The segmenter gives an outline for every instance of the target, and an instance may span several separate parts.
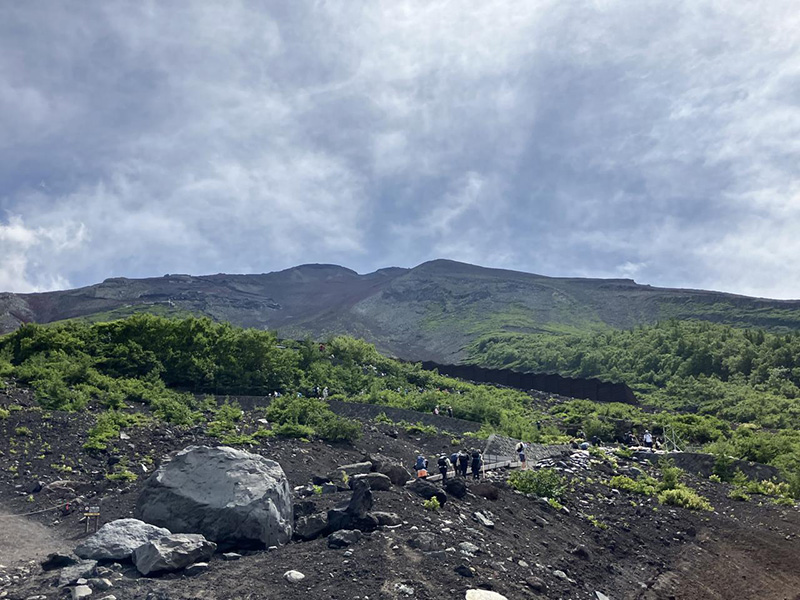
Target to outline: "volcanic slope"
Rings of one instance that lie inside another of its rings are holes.
[[[555,278],[507,270],[490,269],[446,260],[434,260],[411,269],[389,268],[363,275],[336,265],[304,265],[278,272],[256,275],[174,275],[145,279],[113,278],[100,284],[72,290],[32,294],[0,294],[0,332],[12,331],[24,322],[46,323],[66,319],[112,320],[139,311],[178,316],[197,314],[242,326],[276,330],[284,337],[321,339],[332,334],[347,334],[366,339],[383,351],[406,359],[456,362],[464,359],[468,345],[484,334],[503,332],[572,332],[632,327],[671,318],[705,320],[783,332],[800,329],[800,301],[769,300],[708,291],[656,288],[626,279]]]
[[[643,471],[660,478],[658,468],[610,454],[568,451],[550,460],[570,481],[559,506],[516,492],[507,484],[505,471],[490,472],[488,486],[468,481],[469,494],[461,499],[450,496],[440,510],[425,510],[421,499],[402,486],[374,492],[375,510],[397,513],[401,524],[369,533],[347,549],[330,549],[325,538],[291,543],[271,551],[244,552],[238,561],[226,561],[218,554],[211,558],[208,569],[192,578],[180,572],[154,577],[140,577],[130,563],[101,565],[102,574],[114,587],[95,596],[112,593],[116,599],[239,600],[262,598],[337,599],[464,598],[467,589],[491,589],[510,599],[559,598],[596,599],[596,591],[612,599],[658,599],[799,598],[800,513],[796,508],[774,505],[764,498],[738,503],[727,498],[728,486],[684,474],[684,482],[708,498],[715,510],[695,511],[659,504],[654,498],[612,489],[608,480],[615,474]],[[5,567],[0,568],[0,594],[11,600],[61,597],[57,571],[46,572],[25,558],[76,546],[85,534],[80,511],[46,510],[69,501],[71,506],[100,505],[103,522],[130,516],[146,476],[173,452],[197,444],[217,445],[202,429],[168,426],[155,420],[126,430],[105,452],[86,452],[81,448],[99,410],[77,413],[40,411],[29,390],[12,384],[0,394],[0,406],[11,410],[0,424],[0,519],[20,531],[29,522],[49,534],[31,537],[25,555],[16,559],[4,548]],[[455,449],[453,438],[464,434],[463,422],[439,417],[439,432],[411,433],[391,423],[364,421],[362,438],[353,445],[271,438],[245,448],[280,462],[293,486],[301,486],[341,465],[380,455],[407,467],[419,451],[430,457]],[[321,512],[349,498],[349,492],[295,499],[297,510]],[[251,398],[239,427],[257,427],[265,399]],[[107,479],[123,463],[138,479]],[[301,583],[289,583],[282,575],[292,569],[306,575]],[[493,522],[476,522],[476,511]]]

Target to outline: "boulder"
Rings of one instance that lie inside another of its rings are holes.
[[[83,559],[104,560],[128,560],[135,549],[150,541],[172,533],[167,529],[149,524],[137,519],[126,518],[116,520],[105,524],[94,534],[85,540],[76,548],[75,553]]]
[[[437,550],[441,548],[442,542],[438,536],[431,532],[420,532],[415,534],[406,541],[412,548],[420,550],[424,552],[429,552]]]
[[[482,482],[470,486],[469,491],[476,495],[490,500],[495,501],[499,498],[499,489],[493,484],[486,482]]]
[[[86,585],[78,585],[71,589],[71,598],[74,600],[79,600],[90,597],[92,594],[92,589]]]
[[[466,591],[466,600],[507,600],[506,596],[493,591],[480,589],[471,589]]]
[[[368,481],[360,480],[354,483],[353,493],[349,502],[345,507],[338,507],[328,511],[328,527],[331,532],[343,529],[358,529],[362,531],[372,531],[378,527],[378,520],[367,512],[373,507],[373,498]]]
[[[343,472],[350,476],[358,474],[365,474],[372,471],[372,463],[367,461],[362,462],[338,466],[334,472],[340,474]],[[332,480],[335,480],[335,477],[331,477]]]
[[[371,490],[376,491],[387,491],[391,489],[391,485],[392,483],[388,476],[380,473],[369,473],[365,474],[358,474],[350,478],[349,482],[351,489],[357,481],[364,480],[369,483]]]
[[[210,558],[216,549],[216,544],[207,540],[204,536],[197,534],[171,534],[148,542],[142,545],[133,552],[133,561],[137,569],[144,575],[180,570],[198,561],[204,561]]]
[[[311,515],[315,513],[317,509],[316,505],[313,501],[307,500],[295,503],[293,507],[293,514],[295,521],[302,517]]]
[[[389,477],[391,483],[397,486],[404,486],[411,478],[409,471],[400,465],[387,463],[381,465],[379,472]]]
[[[459,478],[452,478],[445,481],[444,488],[447,494],[459,499],[464,498],[467,494],[468,490],[465,481]]]
[[[49,571],[63,568],[77,563],[78,561],[73,556],[58,553],[48,554],[46,559],[41,564],[42,569],[45,571]]]
[[[330,548],[337,549],[349,546],[357,542],[361,539],[362,535],[361,531],[357,530],[340,530],[331,534],[328,538],[328,545]]]
[[[146,482],[136,504],[136,515],[144,521],[167,528],[174,532],[197,532],[224,548],[241,547],[260,547],[285,544],[292,536],[293,514],[291,490],[283,469],[278,463],[258,455],[227,447],[202,447],[192,446],[181,451],[169,462],[162,465]]]
[[[423,479],[417,479],[406,486],[408,490],[428,500],[432,497],[436,497],[442,507],[443,507],[447,499],[446,493],[431,482]]]
[[[63,587],[76,583],[78,579],[91,578],[96,573],[97,561],[93,560],[85,560],[66,567],[60,571],[58,585]]]
[[[299,518],[295,523],[294,530],[294,537],[301,540],[312,540],[322,535],[328,526],[328,521],[325,514],[316,514]]]

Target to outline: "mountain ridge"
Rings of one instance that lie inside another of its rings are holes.
[[[241,326],[277,330],[281,336],[298,338],[348,334],[367,339],[384,351],[406,359],[458,362],[466,357],[466,348],[481,336],[498,332],[555,333],[624,329],[668,319],[697,319],[782,332],[800,329],[800,300],[775,300],[707,290],[656,287],[626,279],[555,277],[510,270],[489,268],[438,258],[411,268],[389,267],[363,274],[337,264],[305,264],[270,273],[189,275],[175,274],[140,279],[121,277],[107,278],[101,283],[69,290],[24,294],[0,293],[0,332],[7,333],[28,322],[46,323],[68,319],[107,320],[143,311],[166,315],[198,314]]]

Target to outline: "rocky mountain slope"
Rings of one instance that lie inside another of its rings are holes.
[[[709,291],[657,288],[624,279],[556,278],[505,270],[491,269],[445,260],[434,260],[411,269],[389,268],[363,275],[336,265],[304,265],[278,272],[256,275],[168,275],[158,278],[138,279],[116,278],[80,289],[32,294],[0,294],[0,332],[9,332],[26,322],[46,323],[66,319],[106,320],[142,311],[165,315],[199,314],[242,326],[276,330],[284,337],[322,337],[343,332],[375,343],[381,350],[403,358],[455,362],[464,358],[466,346],[483,334],[502,332],[562,332],[631,327],[671,318],[705,320],[744,326],[755,326],[779,332],[800,329],[800,302],[753,298]]]

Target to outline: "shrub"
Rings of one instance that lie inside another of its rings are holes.
[[[428,510],[434,511],[438,511],[441,507],[437,497],[433,495],[430,499],[423,501],[423,507]]]
[[[611,478],[609,485],[614,488],[648,496],[654,496],[657,490],[658,482],[654,478],[644,475],[636,480],[624,475],[619,475]]]
[[[19,436],[20,437],[30,436],[32,432],[31,431],[28,427],[17,427],[15,430],[15,435]]]
[[[419,421],[416,423],[410,423],[402,421],[398,424],[410,435],[436,435],[438,432],[437,427],[426,425]]]
[[[712,471],[721,481],[727,482],[731,481],[733,474],[733,465],[734,459],[723,453],[716,454],[716,456]]]
[[[680,479],[683,474],[683,470],[675,466],[673,461],[662,460],[660,464],[662,475],[662,480],[659,484],[658,487],[660,491],[675,489],[680,486]]]
[[[511,473],[508,480],[510,485],[515,489],[526,494],[532,494],[538,497],[556,498],[560,498],[566,489],[567,484],[566,479],[553,469],[542,469],[538,470],[515,471]]]
[[[709,477],[709,481],[711,481],[715,483],[722,483],[722,479],[716,474],[711,474]]]
[[[311,438],[315,434],[314,429],[308,426],[294,423],[286,423],[277,426],[273,430],[275,435],[292,438]]]
[[[382,412],[376,416],[374,420],[376,423],[380,423],[390,425],[394,425],[394,421],[392,419],[387,416],[385,412]]]
[[[361,435],[362,430],[361,425],[358,421],[339,417],[335,417],[324,421],[316,427],[316,432],[319,437],[329,442],[341,442],[352,443],[356,441]]]
[[[750,501],[750,496],[740,488],[735,487],[730,490],[727,496],[729,499],[743,501]]]
[[[108,410],[98,416],[96,423],[89,431],[89,435],[87,441],[83,446],[83,450],[90,450],[101,451],[106,450],[110,441],[118,437],[120,432],[123,428],[140,425],[147,421],[145,416],[141,414],[129,414],[120,412],[113,410]]]
[[[662,490],[658,495],[658,499],[661,504],[665,504],[682,507],[692,510],[697,510],[712,511],[713,509],[708,500],[698,494],[694,491],[684,486],[678,488]]]
[[[622,458],[629,459],[633,457],[633,453],[632,449],[619,447],[615,451],[615,452],[618,456]]]
[[[8,418],[10,414],[11,413],[7,410],[2,408],[0,408],[0,420],[4,420]]]

